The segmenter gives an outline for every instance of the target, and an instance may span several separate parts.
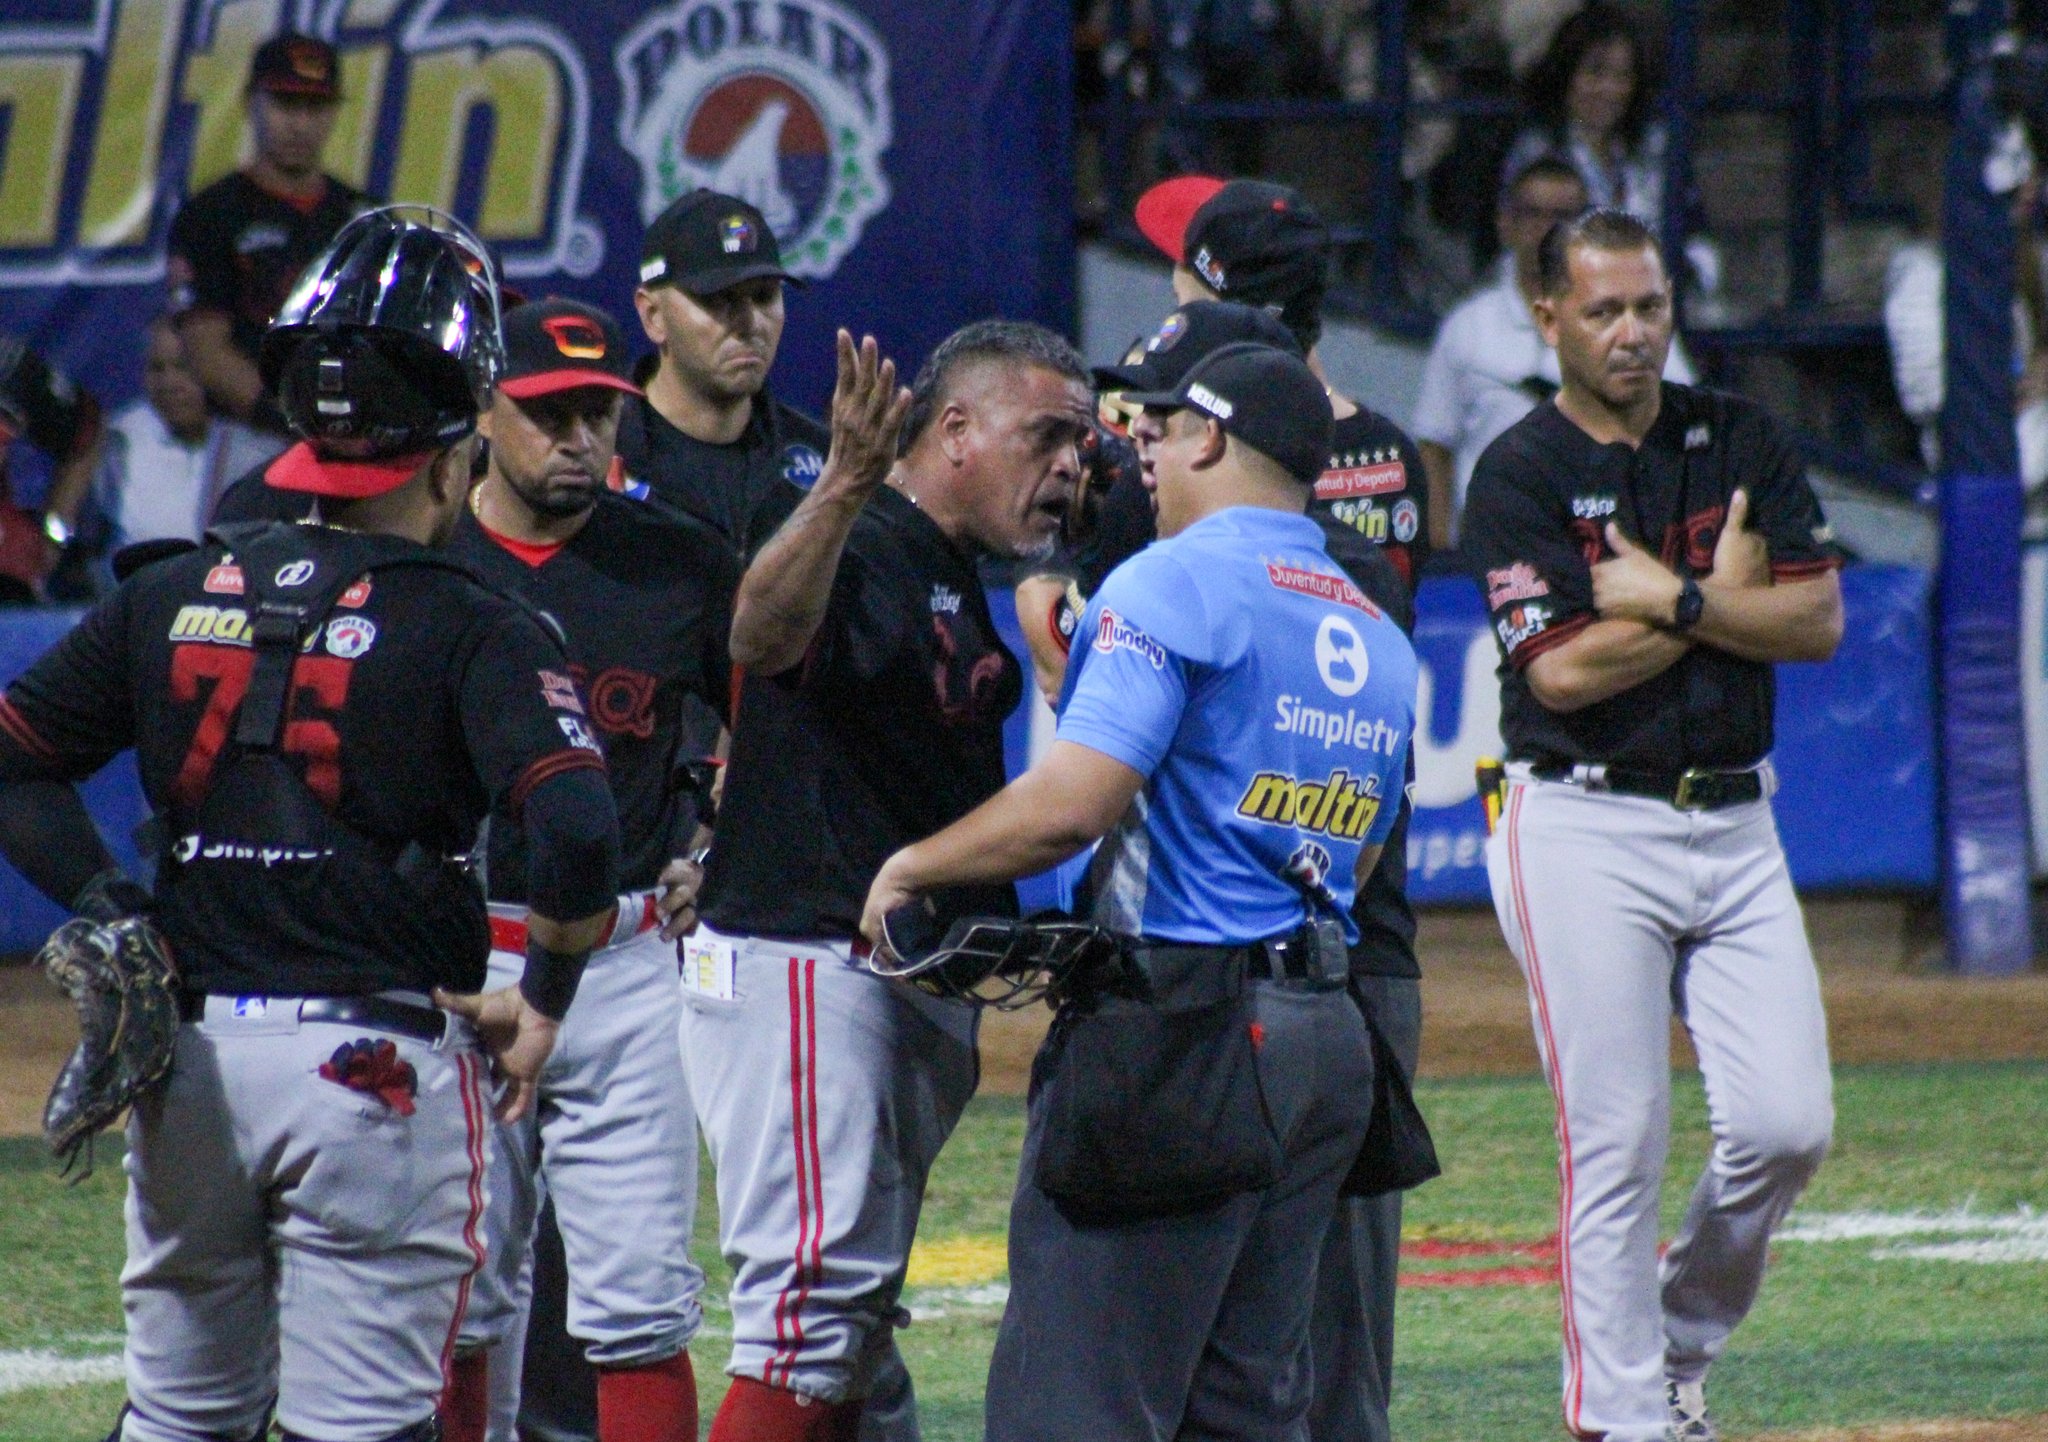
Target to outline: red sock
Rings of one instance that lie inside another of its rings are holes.
[[[750,1378],[734,1378],[712,1425],[709,1442],[856,1442],[863,1405],[859,1399],[832,1404],[815,1401]]]
[[[687,1350],[659,1362],[637,1367],[600,1368],[597,1377],[598,1442],[696,1442],[698,1427],[698,1400],[693,1369]]]
[[[443,1442],[486,1442],[490,1407],[487,1349],[456,1353],[450,1362],[447,1384],[440,1407]]]

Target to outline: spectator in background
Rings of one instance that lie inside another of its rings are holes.
[[[258,465],[276,450],[272,440],[241,423],[210,414],[205,391],[175,322],[163,315],[149,325],[143,397],[115,415],[109,426],[109,441],[98,468],[92,491],[93,550],[104,553],[130,543],[167,538],[199,539],[227,483]]]
[[[1994,158],[1993,182],[2010,188],[2014,245],[2013,356],[2015,419],[2021,477],[2030,494],[2048,482],[2048,281],[2038,226],[2041,185],[2024,131],[2016,124]],[[1887,270],[1884,314],[1894,379],[1901,406],[1919,429],[1922,457],[1931,471],[1940,467],[1939,420],[1945,397],[1945,264],[1937,240],[1924,237],[1905,244],[1893,255]],[[1933,165],[1928,209],[1938,227],[1940,165]]]
[[[0,335],[0,605],[33,604],[44,598],[46,583],[69,547],[92,476],[102,428],[98,403],[17,338]],[[43,453],[52,468],[46,485],[31,492],[16,443],[23,441]]]
[[[339,111],[338,54],[323,40],[288,32],[263,43],[253,57],[245,98],[255,154],[248,168],[231,173],[191,197],[172,222],[168,250],[170,298],[190,360],[214,409],[276,436],[274,451],[281,451],[291,437],[257,370],[257,353],[264,332],[302,270],[320,254],[345,222],[371,203],[368,197],[322,170],[322,155]]]
[[[1574,166],[1559,156],[1539,154],[1512,176],[1502,193],[1495,221],[1503,253],[1494,282],[1463,301],[1445,317],[1432,346],[1411,420],[1428,480],[1432,546],[1441,551],[1455,545],[1467,488],[1479,456],[1496,437],[1559,389],[1561,378],[1556,353],[1543,343],[1530,307],[1539,294],[1538,249],[1552,225],[1572,219],[1588,207],[1587,188]],[[1665,367],[1665,378],[1690,385],[1696,377],[1675,339]]]
[[[1178,103],[1269,98],[1281,94],[1289,60],[1281,0],[1149,0],[1161,98]],[[1235,170],[1259,170],[1261,125],[1234,124],[1210,130],[1200,125],[1163,125],[1157,141],[1159,170],[1166,175],[1194,172],[1216,165]]]
[[[1660,232],[1664,213],[1664,130],[1652,120],[1654,81],[1646,53],[1628,17],[1613,6],[1596,0],[1559,25],[1546,53],[1526,80],[1525,100],[1532,122],[1510,148],[1502,176],[1518,175],[1537,157],[1553,153],[1569,161],[1582,177],[1591,206],[1626,210],[1641,219],[1654,232]]]

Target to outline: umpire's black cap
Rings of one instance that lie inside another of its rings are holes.
[[[1095,386],[1102,392],[1159,392],[1174,389],[1199,361],[1227,344],[1246,342],[1269,346],[1297,356],[1302,354],[1297,340],[1276,315],[1266,309],[1224,301],[1193,301],[1170,313],[1153,336],[1135,345],[1123,364],[1093,368]]]
[[[776,236],[758,209],[740,198],[702,188],[677,198],[649,225],[643,238],[640,280],[644,286],[673,285],[695,296],[707,296],[755,278],[772,277],[802,285],[783,265]]]
[[[1235,342],[1204,357],[1176,386],[1169,391],[1126,393],[1125,403],[1151,409],[1192,409],[1217,421],[1226,433],[1274,461],[1304,486],[1312,486],[1325,468],[1331,448],[1333,413],[1325,387],[1299,356],[1269,345]]]

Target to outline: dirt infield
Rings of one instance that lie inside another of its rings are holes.
[[[1827,1000],[1833,1056],[1840,1063],[2029,1059],[2048,1059],[2048,972],[1995,981],[1962,981],[1935,969],[1937,933],[1922,908],[1893,898],[1832,898],[1809,902],[1808,915]],[[1425,912],[1417,944],[1424,972],[1423,1077],[1530,1074],[1537,1069],[1523,985],[1489,910]],[[69,1005],[28,967],[3,967],[0,981],[0,1136],[34,1133],[50,1081],[76,1039]],[[984,1091],[1020,1094],[1049,1013],[1036,1007],[1023,1013],[987,1015],[983,1029]],[[1691,1050],[1674,1027],[1674,1061],[1689,1066]]]

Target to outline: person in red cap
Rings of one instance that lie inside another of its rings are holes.
[[[686,704],[725,713],[731,669],[726,643],[740,568],[726,540],[706,524],[607,488],[623,402],[639,396],[620,329],[601,309],[554,298],[517,307],[505,316],[506,367],[481,427],[490,444],[488,468],[450,542],[450,554],[559,622],[567,639],[568,673],[555,676],[563,693],[578,676],[588,709],[577,724],[603,749],[621,826],[623,895],[545,1072],[537,1114],[498,1131],[484,1232],[489,1251],[459,1335],[444,1423],[447,1442],[511,1442],[520,1405],[521,1344],[529,1301],[528,1256],[543,1186],[553,1203],[567,1263],[569,1329],[595,1368],[599,1442],[696,1442],[698,1401],[687,1345],[700,1326],[702,1276],[688,1253],[697,1196],[697,1135],[677,1037],[682,1006],[673,938],[693,922],[698,866],[685,858],[709,816],[692,787]],[[493,910],[493,985],[516,978],[526,946],[520,928],[532,877],[517,824],[502,813],[491,822],[486,870]]]
[[[338,54],[325,40],[287,31],[263,43],[254,54],[244,96],[254,151],[251,162],[192,195],[172,221],[166,266],[171,309],[213,409],[286,439],[289,431],[258,370],[258,351],[265,332],[300,273],[350,218],[376,202],[322,169],[322,154],[336,122],[341,97]]]
[[[1392,595],[1367,572],[1353,570],[1369,595],[1412,630],[1414,593],[1430,551],[1427,474],[1414,441],[1390,420],[1330,388],[1317,348],[1330,248],[1328,228],[1297,191],[1267,181],[1186,176],[1159,183],[1139,198],[1137,226],[1175,265],[1172,284],[1181,303],[1220,298],[1274,311],[1301,345],[1311,369],[1323,380],[1335,413],[1330,460],[1315,485],[1308,512],[1331,533],[1351,532],[1380,549],[1399,575]],[[1402,1191],[1357,1194],[1348,1180],[1322,1249],[1311,1328],[1315,1394],[1306,1422],[1311,1442],[1387,1442],[1394,1347],[1395,1303]],[[1415,917],[1406,895],[1406,840],[1409,806],[1404,793],[1397,827],[1351,913],[1360,935],[1351,948],[1351,993],[1372,1026],[1380,1106],[1401,1109],[1388,1083],[1412,1078],[1419,1058],[1422,1017]]]
[[[619,829],[603,762],[559,644],[536,616],[437,549],[465,512],[478,418],[500,364],[497,302],[454,239],[433,227],[378,211],[346,226],[264,343],[264,369],[304,440],[273,464],[273,481],[316,496],[320,525],[235,525],[138,568],[0,700],[0,846],[44,894],[97,922],[156,927],[176,960],[180,1018],[169,1073],[136,1100],[127,1128],[126,1411],[112,1442],[268,1437],[273,1422],[293,1442],[431,1442],[457,1322],[478,1267],[493,1069],[506,1121],[525,1113],[592,944],[614,924]],[[529,858],[525,965],[513,985],[484,994],[490,921],[467,854],[495,798]],[[130,745],[162,835],[152,895],[118,872],[72,787]]]

